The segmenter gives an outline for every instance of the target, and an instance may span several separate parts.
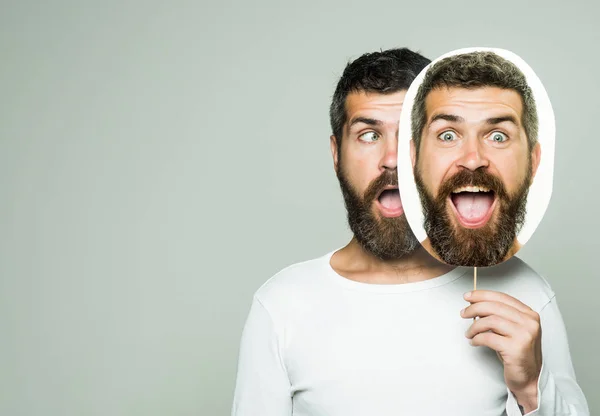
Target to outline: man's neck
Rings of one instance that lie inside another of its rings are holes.
[[[507,254],[503,260],[504,261],[508,260],[509,259],[515,255],[522,247],[522,246],[516,237],[515,237],[513,245],[512,245]]]
[[[416,282],[426,280],[440,276],[452,270],[454,268],[437,261],[420,246],[411,253],[406,254],[401,259],[386,261],[382,260],[365,250],[354,237],[348,245],[334,253],[330,261],[331,267],[340,275],[349,279],[365,283],[380,284],[398,284]]]

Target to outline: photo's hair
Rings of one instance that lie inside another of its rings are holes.
[[[415,97],[411,116],[412,136],[415,143],[416,156],[418,157],[421,138],[427,121],[426,106],[426,98],[431,91],[440,88],[456,87],[470,89],[475,89],[485,87],[495,87],[514,90],[521,96],[523,105],[522,122],[528,140],[529,150],[532,150],[538,139],[538,117],[533,93],[527,82],[526,77],[515,64],[490,51],[480,51],[451,56],[438,61],[428,69]]]
[[[418,53],[405,48],[397,48],[378,52],[366,53],[347,65],[336,87],[330,107],[330,121],[332,132],[340,149],[344,123],[347,121],[346,106],[346,98],[352,92],[362,91],[372,93],[389,94],[408,89],[415,78],[431,61]]]

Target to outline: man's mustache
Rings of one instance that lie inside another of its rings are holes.
[[[374,201],[385,188],[390,185],[394,186],[398,186],[398,177],[397,170],[390,171],[386,170],[368,186],[364,194],[364,198],[363,199],[365,203],[369,204]]]

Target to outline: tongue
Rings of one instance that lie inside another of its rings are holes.
[[[483,219],[493,203],[493,198],[492,194],[485,193],[465,192],[457,194],[452,198],[455,206],[459,214],[465,219],[471,221],[477,221]]]
[[[401,208],[401,201],[399,191],[387,190],[382,193],[379,199],[381,205],[387,209],[394,210]]]

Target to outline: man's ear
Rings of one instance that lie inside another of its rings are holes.
[[[410,142],[410,153],[412,165],[413,170],[414,170],[416,161],[416,151],[414,139],[411,139]]]
[[[532,176],[531,180],[533,183],[533,180],[535,176],[541,160],[541,146],[539,142],[537,142],[534,147],[532,151],[531,157],[532,165]]]
[[[334,169],[337,174],[338,170],[338,147],[336,138],[334,135],[330,135],[330,147],[333,159],[334,165]]]

